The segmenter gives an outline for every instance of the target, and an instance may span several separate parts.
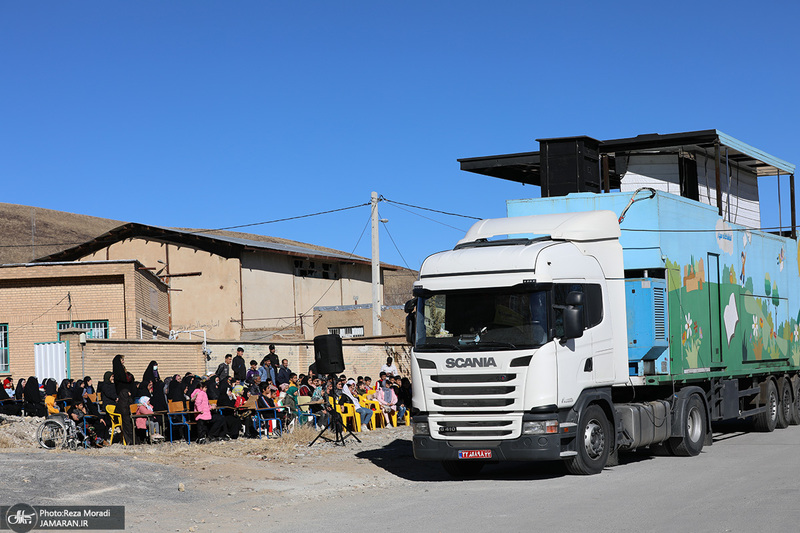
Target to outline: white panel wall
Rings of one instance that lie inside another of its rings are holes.
[[[721,173],[724,218],[734,223],[753,228],[760,228],[760,211],[757,181],[755,174],[731,165],[730,180],[725,177],[726,171],[723,158]],[[621,192],[632,192],[641,187],[649,187],[674,194],[680,195],[678,155],[647,154],[629,156],[627,170],[621,179]],[[716,195],[714,161],[712,157],[707,160],[698,155],[697,166],[699,202],[716,207]]]

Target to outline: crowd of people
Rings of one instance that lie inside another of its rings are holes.
[[[305,374],[296,374],[291,370],[287,358],[279,362],[274,345],[270,345],[268,354],[259,362],[252,360],[246,366],[243,347],[238,347],[236,357],[229,353],[215,371],[206,376],[199,376],[189,372],[161,378],[156,361],[151,361],[139,382],[126,368],[124,355],[115,355],[111,369],[96,387],[90,375],[78,380],[64,379],[60,384],[49,377],[40,384],[35,376],[18,380],[16,388],[9,377],[0,388],[0,413],[41,417],[68,416],[79,426],[88,444],[99,447],[108,445],[111,441],[112,415],[121,417],[120,437],[113,440],[127,444],[162,441],[166,438],[192,438],[198,443],[258,436],[263,418],[256,414],[266,412],[285,429],[300,424],[328,425],[336,415],[329,405],[351,403],[358,414],[362,429],[366,431],[373,416],[381,416],[384,427],[391,425],[393,419],[400,421],[411,407],[411,381],[399,375],[391,357],[381,369],[379,377],[374,383],[370,377],[318,376],[313,363]],[[196,427],[196,432],[170,423],[169,402],[180,402]]]

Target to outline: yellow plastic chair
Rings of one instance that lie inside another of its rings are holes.
[[[113,444],[115,428],[120,428],[120,431],[122,431],[121,427],[122,425],[122,418],[121,414],[116,413],[114,405],[108,405],[104,408],[111,418],[112,424],[110,430],[110,434],[109,443]],[[121,432],[123,444],[126,444],[124,436]]]
[[[361,432],[361,427],[360,416],[356,413],[354,405],[349,403],[341,405],[330,399],[331,404],[335,406],[336,411],[341,416],[343,425],[346,429],[348,426],[348,422],[352,420],[352,426],[356,432]]]
[[[404,425],[409,426],[410,426],[410,409],[406,409],[403,419]],[[397,411],[394,411],[391,416],[391,419],[394,426],[397,427],[398,425],[397,415]]]
[[[367,399],[367,395],[361,395],[359,400],[363,406],[373,410],[373,415],[370,421],[370,429],[374,430],[378,427],[385,427],[385,422],[380,404],[377,400],[371,400]]]

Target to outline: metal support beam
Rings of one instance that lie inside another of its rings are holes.
[[[609,158],[608,154],[601,154],[602,169],[602,173],[603,187],[605,193],[609,193],[610,191],[609,161]]]
[[[715,153],[715,175],[716,193],[716,197],[719,217],[723,215],[722,193],[720,173],[720,144],[718,139],[714,141]]]
[[[797,240],[796,210],[795,199],[794,174],[792,173],[789,178],[790,182],[790,199],[791,221],[791,239]]]

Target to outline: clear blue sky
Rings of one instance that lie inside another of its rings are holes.
[[[800,164],[798,105],[798,2],[504,2],[272,1],[6,2],[0,4],[0,201],[165,226],[216,228],[290,217],[367,202],[373,190],[392,200],[485,218],[505,215],[505,200],[539,195],[537,189],[460,171],[456,158],[537,150],[536,138],[586,134],[601,139],[715,128],[787,161]],[[465,219],[422,213],[459,231],[382,202],[380,212],[405,261],[400,256],[384,230],[381,235],[382,260],[417,268],[428,254],[450,247],[472,223]],[[367,206],[352,211],[244,229],[352,251],[370,214]],[[369,256],[368,230],[354,251]],[[762,182],[762,201],[770,202],[776,190]],[[778,225],[775,209],[766,209],[765,226]]]

